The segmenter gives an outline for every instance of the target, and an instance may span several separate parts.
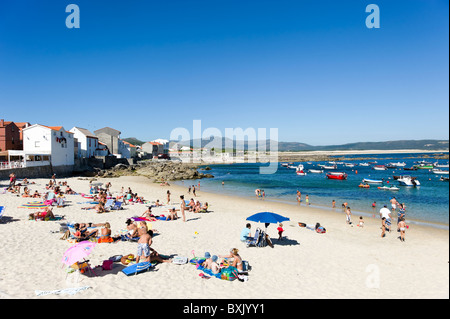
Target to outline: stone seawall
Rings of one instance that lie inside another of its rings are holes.
[[[4,170],[0,170],[0,180],[9,180],[9,175],[14,172],[17,178],[18,179],[29,178],[51,178],[53,173],[52,167],[50,165],[46,166],[30,167],[22,168],[8,169]]]

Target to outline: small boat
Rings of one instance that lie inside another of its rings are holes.
[[[432,171],[434,174],[445,175],[449,175],[449,171],[446,171],[437,169],[433,169]]]
[[[298,166],[288,165],[287,167],[290,169],[297,169]]]
[[[445,177],[441,176],[440,179],[440,181],[447,181],[447,183],[450,179],[449,177]]]
[[[415,171],[418,169],[416,167],[412,167],[408,168],[404,167],[403,170],[410,171]]]
[[[345,173],[327,173],[326,175],[328,179],[345,180],[347,179],[348,175]]]
[[[404,162],[399,162],[395,163],[388,163],[391,165],[397,167],[402,167],[406,166],[406,163]]]
[[[307,171],[311,173],[315,173],[319,174],[325,172],[323,170],[310,169]]]
[[[324,165],[323,168],[326,169],[330,170],[335,169],[337,169],[337,165]]]
[[[387,186],[380,186],[382,187],[378,187],[378,189],[383,190],[398,191],[399,189],[398,187],[394,186],[389,187]]]
[[[379,184],[383,183],[383,180],[379,180],[367,179],[363,179],[362,182],[364,183],[368,183]]]
[[[433,164],[435,168],[449,168],[449,164],[448,163],[446,164],[440,164],[437,162]]]
[[[382,165],[377,165],[372,168],[375,170],[387,170],[386,166]]]
[[[289,164],[285,163],[281,163],[281,166],[284,167],[288,167]]]
[[[358,186],[361,188],[370,188],[370,185],[368,184],[362,183]]]
[[[421,164],[413,166],[417,168],[420,169],[432,169],[434,168],[433,164]]]
[[[412,176],[402,176],[402,178],[397,179],[397,180],[401,186],[411,186],[415,187],[420,186],[420,182],[415,178],[410,177]]]
[[[351,163],[345,163],[345,165],[344,163],[345,167],[350,167],[351,168],[355,166],[355,164]]]
[[[394,165],[393,165],[389,163],[390,164],[388,164],[384,166],[388,169],[395,169],[398,167]]]
[[[367,167],[371,164],[367,163],[359,163],[359,166],[361,166]]]
[[[304,176],[308,174],[305,172],[304,171],[304,166],[300,164],[296,169],[296,174],[300,176]]]

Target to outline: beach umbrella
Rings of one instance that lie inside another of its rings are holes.
[[[91,254],[91,253],[93,249],[96,244],[95,242],[86,241],[82,241],[82,242],[76,244],[67,249],[63,256],[62,260],[62,264],[63,263],[69,266],[81,260]]]
[[[270,223],[276,224],[285,221],[289,221],[290,219],[288,218],[275,213],[269,212],[260,212],[248,217],[246,220],[260,223],[264,223],[266,228],[267,228]]]

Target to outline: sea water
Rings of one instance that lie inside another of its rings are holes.
[[[379,216],[379,209],[386,205],[391,208],[390,199],[395,196],[399,203],[405,203],[408,223],[414,222],[447,229],[449,224],[449,183],[440,180],[440,176],[427,169],[421,169],[414,171],[406,171],[401,168],[390,169],[383,171],[373,170],[374,165],[384,165],[390,163],[405,162],[407,168],[415,165],[418,161],[425,160],[432,163],[437,162],[445,165],[448,160],[438,160],[427,158],[422,154],[371,154],[345,155],[345,163],[352,163],[356,165],[351,168],[339,163],[336,170],[325,170],[317,165],[329,162],[296,162],[292,166],[303,165],[307,176],[297,176],[295,169],[283,167],[280,163],[276,174],[264,175],[260,174],[260,167],[265,164],[251,163],[241,163],[209,165],[212,169],[206,173],[212,174],[215,178],[180,182],[176,184],[185,186],[201,184],[201,190],[236,196],[256,198],[255,189],[265,190],[265,200],[282,202],[297,205],[296,192],[300,191],[302,195],[301,205],[306,205],[304,196],[309,195],[309,205],[322,208],[331,208],[332,200],[336,202],[336,211],[340,211],[342,203],[347,202],[353,213],[370,216]],[[386,186],[398,186],[400,191],[378,190],[379,184],[370,184],[370,188],[359,188],[363,178],[379,180],[383,179]],[[407,175],[416,177],[420,181],[421,187],[411,187],[401,186],[392,176]],[[326,172],[344,172],[348,174],[347,180],[331,180],[326,177]],[[309,173],[307,169],[320,169],[325,171],[321,174]],[[359,166],[360,162],[378,162],[367,167]],[[372,202],[376,202],[376,209],[372,208]],[[363,157],[368,158],[364,160],[358,159]]]

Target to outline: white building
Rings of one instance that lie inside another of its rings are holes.
[[[78,141],[78,157],[83,158],[88,158],[92,157],[96,155],[96,151],[98,147],[98,137],[97,137],[87,129],[77,127],[73,127],[70,131],[74,134],[74,136]]]
[[[62,126],[52,127],[36,124],[23,129],[23,142],[24,152],[28,154],[46,154],[50,156],[49,160],[53,167],[73,167],[74,163],[74,134],[65,130]]]

